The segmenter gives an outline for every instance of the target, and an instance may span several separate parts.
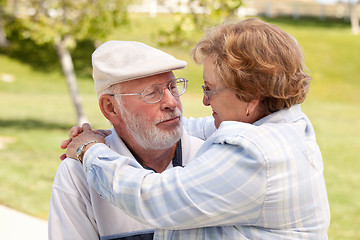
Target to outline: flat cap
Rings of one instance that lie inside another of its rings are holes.
[[[172,71],[185,68],[187,64],[185,61],[179,60],[172,56],[160,50],[139,42],[131,41],[108,41],[99,46],[92,55],[93,77],[95,85],[95,90],[97,93],[117,83],[128,81]]]

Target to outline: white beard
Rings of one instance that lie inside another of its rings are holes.
[[[182,113],[177,107],[173,112],[168,112],[163,118],[151,123],[147,117],[142,116],[138,116],[123,110],[125,109],[122,104],[118,101],[120,105],[120,110],[128,131],[134,139],[142,148],[152,150],[156,150],[167,149],[173,146],[176,142],[180,140],[183,132],[182,122],[174,129],[169,131],[161,130],[156,126],[156,124],[165,120],[174,118],[175,117],[181,117]]]

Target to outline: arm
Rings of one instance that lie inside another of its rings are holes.
[[[96,144],[85,153],[84,162],[84,167],[87,171],[88,182],[105,198],[138,220],[158,228],[173,229],[181,229],[211,226],[242,224],[251,224],[255,222],[261,212],[264,199],[266,180],[266,172],[263,161],[254,159],[262,159],[255,147],[250,146],[245,150],[239,146],[216,144],[206,150],[184,168],[174,168],[159,174],[143,169],[136,161],[129,158],[123,157],[112,151],[103,144]]]
[[[191,117],[189,118],[183,117],[182,120],[184,126],[187,131],[188,131],[189,135],[205,140],[209,138],[216,130],[213,117],[207,116],[209,117],[201,118],[195,118]]]
[[[91,240],[99,239],[98,230],[94,219],[92,213],[90,198],[88,190],[88,186],[83,172],[79,163],[71,159],[67,159],[60,164],[53,184],[49,212],[48,228],[49,240],[58,239],[64,240],[67,239]]]

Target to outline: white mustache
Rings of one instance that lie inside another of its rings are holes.
[[[174,108],[176,109],[172,112],[169,112],[165,114],[162,118],[156,121],[155,124],[161,123],[162,122],[167,121],[171,119],[178,118],[176,117],[181,117],[182,113],[179,108]]]

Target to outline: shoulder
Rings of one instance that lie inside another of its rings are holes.
[[[76,192],[81,191],[88,191],[88,185],[87,183],[85,174],[81,164],[77,161],[73,159],[69,158],[67,158],[61,162],[57,170],[55,178],[53,184],[53,188],[57,188],[57,189],[65,192],[72,193],[76,194]]]
[[[185,165],[194,158],[194,157],[196,153],[200,148],[204,142],[202,139],[192,136],[187,133],[187,131],[183,131],[183,134],[181,140],[182,150],[182,154],[183,164]]]
[[[202,139],[206,139],[213,134],[216,130],[213,117],[207,116],[209,117],[199,118],[195,118],[191,117],[189,118],[183,117],[182,120],[185,129],[189,134],[190,135],[198,137]]]
[[[190,135],[189,134],[187,131],[183,131],[183,134],[181,139],[183,140],[181,141],[186,141],[192,144],[199,145],[201,145],[204,141],[204,140],[194,136]]]
[[[243,149],[243,152],[252,155],[266,159],[266,156],[275,149],[281,149],[282,143],[283,141],[287,141],[278,133],[281,133],[280,126],[272,125],[266,125],[266,124],[258,126],[251,124],[239,122],[231,121],[225,121],[220,125],[218,130],[213,134],[209,140],[211,140],[212,144],[224,146],[228,146],[230,148],[234,148],[232,147]]]
[[[226,144],[238,145],[247,140],[250,141],[255,141],[258,137],[261,132],[267,131],[251,124],[241,122],[233,121],[225,121],[223,122],[222,122],[217,131],[210,137],[211,141],[215,143]]]
[[[309,147],[317,146],[311,124],[304,115],[296,114],[297,112],[290,114],[291,112],[282,111],[270,116],[259,124],[253,124],[231,121],[224,121],[219,127],[219,128],[211,138],[213,144],[221,144],[234,145],[249,149],[257,149],[262,152],[262,153],[266,159],[275,154],[295,152],[299,151],[306,155],[312,151]]]
[[[66,158],[66,159],[62,161],[59,165],[57,172],[57,175],[63,176],[66,175],[66,177],[75,177],[80,175],[84,175],[84,174],[81,163],[74,159],[70,158]]]
[[[255,127],[250,124],[234,121],[223,121],[217,130],[202,146],[197,155],[205,158],[213,158],[216,154],[217,158],[230,155],[244,158],[255,159],[260,162],[264,163],[264,158],[263,149],[258,142],[258,138],[253,135],[260,135],[256,133]],[[218,156],[219,153],[221,156]]]
[[[201,146],[203,143],[205,141],[197,137],[190,135],[186,129],[184,129],[183,132],[181,139],[183,145],[187,145],[197,147]]]

